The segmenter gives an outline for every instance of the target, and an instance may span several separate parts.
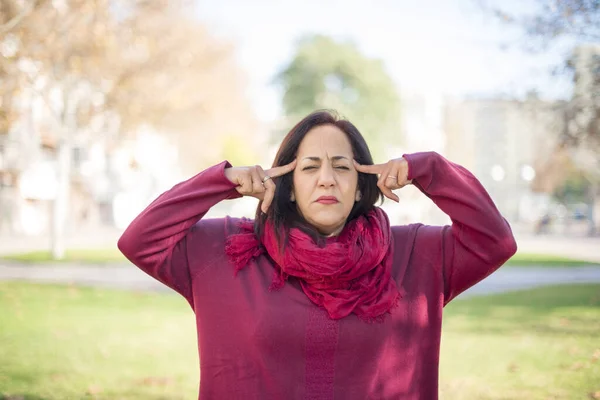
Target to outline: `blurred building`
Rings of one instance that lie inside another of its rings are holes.
[[[598,155],[600,148],[600,124],[598,123],[600,106],[600,44],[591,44],[576,47],[570,60],[574,75],[574,87],[567,118],[574,121],[568,125],[567,134],[571,137],[577,138],[578,142],[577,150],[572,159],[580,170],[586,171],[586,175],[593,181],[600,182],[600,161]],[[600,191],[600,186],[596,191]]]
[[[574,50],[572,61],[572,65],[575,71],[574,84],[575,82],[573,94],[575,98],[580,97],[594,99],[598,107],[600,100],[595,91],[598,87],[600,83],[600,44],[578,45]]]
[[[579,136],[581,141],[576,153],[571,159],[575,161],[576,166],[584,171],[588,179],[588,185],[586,199],[588,230],[588,235],[594,235],[600,232],[600,127],[599,119],[600,103],[600,44],[588,44],[576,47],[571,62],[574,72],[574,87],[570,110],[570,117],[577,121],[577,123],[570,123],[568,132],[570,136]],[[581,138],[583,132],[588,133]]]
[[[386,148],[386,159],[400,158],[403,154],[426,151],[435,151],[444,155],[444,144],[445,140],[443,128],[443,98],[439,92],[408,90],[404,89],[400,94],[401,101],[400,122],[398,129],[398,140],[389,142]],[[400,204],[386,200],[383,206],[393,224],[424,223],[434,225],[443,225],[450,222],[449,218],[427,197],[422,194],[416,187],[409,185],[396,192],[400,199]]]
[[[109,124],[102,124],[101,133],[79,132],[73,136],[70,172],[69,211],[67,219],[67,233],[104,226],[124,226],[155,196],[181,178],[179,172],[176,146],[159,133],[143,127],[131,140],[114,140]],[[49,113],[47,105],[40,96],[26,87],[18,100],[19,117],[11,126],[9,131],[0,136],[0,234],[35,235],[49,233],[52,217],[52,203],[56,196],[58,184],[57,160],[58,138],[57,132],[61,131]]]
[[[403,140],[403,146],[405,150],[410,152],[425,151],[435,151],[440,153],[444,152],[445,135],[444,132],[444,116],[443,109],[444,99],[440,92],[420,92],[403,90],[401,94],[402,103],[401,116],[401,124],[400,129]]]
[[[564,111],[565,103],[561,101],[544,101],[531,94],[525,101],[501,99],[477,99],[465,100],[447,99],[444,112],[444,130],[446,135],[445,152],[448,157],[473,172],[490,193],[500,210],[511,220],[530,222],[538,218],[541,205],[548,202],[548,196],[533,193],[530,186],[536,175],[536,169],[543,164],[556,145],[558,139],[564,128]]]
[[[19,153],[18,144],[13,138],[6,134],[0,136],[0,233],[5,233],[12,234],[15,230],[16,221],[14,217],[15,211],[16,185],[19,169]]]

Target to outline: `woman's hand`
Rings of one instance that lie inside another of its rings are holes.
[[[393,190],[401,188],[412,182],[413,181],[408,180],[408,163],[403,157],[391,160],[384,164],[364,165],[360,165],[354,160],[354,165],[358,172],[379,175],[379,177],[377,185],[386,197],[394,201],[399,202],[398,196],[391,191]]]
[[[237,185],[236,191],[245,196],[251,196],[263,201],[261,206],[261,210],[266,213],[273,200],[276,186],[272,179],[286,174],[294,170],[296,165],[296,159],[290,163],[286,165],[272,168],[265,171],[262,167],[258,165],[250,167],[233,167],[225,169],[225,176],[233,183]]]

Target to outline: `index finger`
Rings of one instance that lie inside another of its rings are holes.
[[[266,190],[264,194],[262,206],[262,210],[265,214],[266,213],[272,202],[274,197],[275,191],[275,185],[272,180],[271,178],[264,183]]]
[[[296,159],[294,159],[291,163],[282,166],[274,167],[264,172],[270,177],[273,178],[281,176],[286,174],[294,170],[296,166]]]
[[[362,165],[355,161],[357,160],[353,160],[355,168],[360,172],[372,174],[380,174],[384,172],[384,168],[386,164],[363,165]]]

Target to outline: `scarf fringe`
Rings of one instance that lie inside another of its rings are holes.
[[[260,244],[253,233],[241,233],[243,234],[232,235],[226,240],[225,251],[235,268],[234,276],[252,260],[256,258],[266,251]]]
[[[275,291],[282,289],[288,276],[280,269],[276,268],[273,272],[273,277],[271,285],[269,286],[269,290],[270,292]]]
[[[402,297],[402,293],[398,292],[389,309],[383,313],[379,315],[373,317],[360,314],[361,315],[357,314],[357,316],[360,320],[369,324],[383,323],[388,315],[390,315],[395,309],[399,307]]]

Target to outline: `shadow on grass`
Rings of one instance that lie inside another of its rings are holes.
[[[23,394],[24,395],[12,394],[1,394],[0,392],[0,400],[49,400],[46,398],[35,395]]]
[[[481,297],[467,300],[457,300],[446,307],[444,314],[444,323],[454,330],[482,334],[495,334],[516,335],[534,332],[539,335],[560,337],[576,335],[582,337],[600,338],[600,285],[596,284],[552,286],[532,290]]]

